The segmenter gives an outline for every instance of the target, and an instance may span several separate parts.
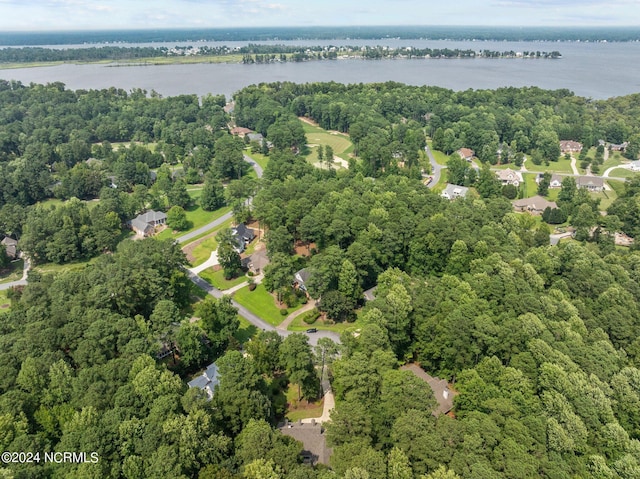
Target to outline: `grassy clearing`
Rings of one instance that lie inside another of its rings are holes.
[[[87,266],[93,264],[97,261],[100,256],[98,256],[86,261],[79,261],[68,263],[62,264],[48,263],[44,263],[31,268],[42,274],[57,274],[75,270],[82,270]]]
[[[317,126],[310,125],[302,121],[308,144],[313,145],[326,145],[331,146],[335,155],[347,161],[349,160],[349,153],[353,152],[354,145],[346,134],[340,133],[332,133]],[[306,159],[312,163],[318,163],[317,146],[310,146],[310,153]]]
[[[263,168],[263,170],[266,169],[267,165],[269,161],[269,157],[264,155],[260,153],[254,153],[250,152],[250,149],[246,149],[245,154],[255,161],[259,166]]]
[[[249,310],[270,324],[276,326],[282,322],[287,317],[280,314],[281,309],[286,307],[283,303],[282,308],[277,305],[273,296],[265,289],[264,285],[259,284],[254,291],[249,291],[248,285],[234,293],[234,299]],[[288,308],[289,314],[302,306],[301,305],[294,308]]]
[[[186,212],[187,220],[191,222],[193,226],[188,230],[175,232],[169,228],[164,230],[155,237],[158,239],[165,239],[170,238],[175,239],[181,236],[199,228],[231,211],[231,207],[227,206],[211,212],[203,210],[197,202],[185,210]],[[189,195],[196,200],[201,196],[201,190],[193,190],[189,191]]]
[[[535,180],[537,176],[536,174],[528,173],[523,173],[524,185],[524,197],[527,198],[537,195],[537,190],[538,186]]]
[[[0,284],[19,280],[22,278],[24,263],[23,259],[19,259],[11,262],[8,270],[0,274]]]
[[[637,176],[637,173],[627,169],[623,168],[614,168],[609,174],[609,176],[613,177],[626,178],[631,178]]]
[[[243,283],[247,281],[248,278],[244,275],[228,280],[224,278],[224,270],[214,271],[213,272],[213,268],[209,268],[199,273],[199,276],[205,280],[210,284],[218,289],[222,290],[226,290]]]
[[[238,316],[240,323],[239,328],[233,336],[238,341],[243,344],[247,342],[254,336],[258,333],[258,328],[242,317]]]
[[[611,190],[595,193],[591,193],[591,197],[594,198],[600,199],[599,208],[601,211],[605,211],[615,200],[618,196],[615,190]]]
[[[315,328],[319,330],[335,331],[336,332],[341,333],[345,331],[349,331],[353,332],[362,328],[363,324],[358,317],[354,323],[345,322],[332,324],[326,323],[321,319],[316,320],[313,324],[307,324],[302,320],[304,313],[294,319],[287,329],[290,331],[303,332],[310,328]]]
[[[287,408],[286,417],[290,422],[295,422],[301,419],[312,418],[316,418],[322,416],[324,404],[323,403],[323,399],[310,403],[304,399],[298,402],[298,385],[290,384],[287,390],[286,394]]]
[[[601,170],[603,171],[611,167],[618,166],[628,161],[624,158],[622,156],[619,152],[612,152],[607,160],[602,164]]]
[[[434,157],[436,162],[441,165],[445,166],[446,165],[449,158],[444,152],[439,151],[432,148],[432,142],[431,140],[427,140],[427,142]]]
[[[526,166],[527,170],[534,172],[543,172],[547,171],[553,173],[567,173],[572,174],[571,161],[563,158],[556,162],[549,162],[549,165],[547,167],[544,163],[540,165],[536,165],[531,161],[527,161]]]
[[[11,303],[7,296],[9,291],[5,290],[0,290],[0,314],[3,314],[9,312],[10,310]]]
[[[616,180],[607,180],[607,184],[615,191],[618,197],[623,196],[624,196],[626,190],[624,182]]]

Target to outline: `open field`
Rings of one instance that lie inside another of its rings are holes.
[[[95,263],[100,256],[98,256],[86,261],[79,261],[62,264],[49,263],[45,263],[31,267],[33,271],[34,270],[44,274],[56,274],[74,270],[80,270],[91,264]]]
[[[165,239],[170,238],[175,239],[189,232],[199,228],[231,211],[231,207],[227,206],[211,212],[203,210],[197,201],[201,194],[201,190],[188,191],[189,195],[194,199],[194,204],[185,210],[186,212],[187,220],[192,223],[192,227],[188,230],[175,232],[168,227],[156,236],[157,239]]]
[[[315,145],[309,147],[311,152],[307,156],[307,160],[312,163],[318,163],[317,145],[331,146],[335,155],[347,161],[349,160],[349,153],[353,152],[354,146],[349,138],[346,134],[335,132],[330,132],[319,127],[302,121],[308,145]]]
[[[248,285],[234,293],[234,299],[249,310],[274,326],[279,324],[287,317],[280,314],[281,309],[287,308],[283,303],[282,307],[278,307],[274,298],[265,288],[262,284],[259,284],[254,291],[249,291]],[[301,306],[288,309],[289,314]]]
[[[615,190],[610,190],[597,193],[591,193],[591,197],[600,199],[599,209],[604,212],[615,200],[618,196]]]
[[[608,159],[605,161],[601,167],[601,171],[605,171],[607,169],[611,167],[618,166],[629,161],[623,158],[620,152],[611,152]]]
[[[19,259],[11,262],[8,270],[0,274],[0,284],[14,281],[19,280],[22,278],[24,263],[23,259]]]

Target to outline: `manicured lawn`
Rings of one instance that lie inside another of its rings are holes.
[[[235,339],[244,344],[255,335],[256,335],[259,329],[244,318],[238,315],[238,317],[240,324],[238,331],[233,335]]]
[[[432,142],[433,141],[429,140],[427,142],[435,159],[438,164],[442,165],[446,165],[449,158],[444,152],[439,151],[432,148]]]
[[[592,198],[600,198],[599,210],[604,211],[616,200],[618,196],[615,190],[610,190],[597,193],[591,193]]]
[[[525,192],[524,193],[524,197],[528,198],[537,195],[537,190],[538,186],[535,180],[538,174],[527,173],[523,173],[524,185]]]
[[[629,160],[624,159],[619,152],[613,152],[609,154],[609,158],[604,162],[601,168],[601,171],[605,171],[607,169],[611,167],[618,166],[624,163]]]
[[[617,196],[623,196],[625,192],[626,191],[624,182],[617,180],[607,180],[607,182],[612,189],[616,192]]]
[[[548,167],[543,163],[540,165],[536,165],[530,160],[526,162],[526,166],[527,170],[537,172],[543,172],[548,171],[554,173],[573,173],[570,160],[562,158],[556,162],[550,162]],[[579,166],[579,162],[578,162],[576,166]]]
[[[356,321],[351,323],[345,322],[333,324],[324,323],[321,319],[316,320],[313,324],[307,324],[302,319],[306,313],[303,313],[295,318],[287,329],[291,331],[303,332],[310,328],[314,328],[321,330],[334,331],[340,333],[344,331],[355,331],[363,327],[363,323],[357,317]]]
[[[315,145],[310,147],[311,154],[307,155],[307,160],[313,163],[318,163],[317,145],[329,146],[333,149],[334,155],[348,161],[349,157],[349,153],[353,151],[354,146],[347,135],[340,133],[331,133],[319,127],[302,122],[308,144]]]
[[[263,285],[259,284],[254,291],[249,291],[248,285],[234,293],[234,299],[249,310],[270,324],[276,326],[282,322],[287,317],[280,314],[281,308],[279,308],[273,296],[267,292]],[[289,313],[293,312],[301,306],[294,308],[288,308]],[[286,306],[283,303],[283,308]]]
[[[21,279],[23,273],[24,261],[21,259],[11,262],[8,271],[4,272],[0,274],[0,284],[15,281]]]
[[[193,226],[191,229],[174,233],[171,228],[167,228],[161,232],[155,237],[158,239],[177,238],[189,232],[199,228],[231,211],[231,207],[227,206],[211,212],[202,209],[199,204],[195,204],[186,209],[187,220],[191,222]],[[188,192],[194,198],[199,198],[201,191],[194,190]]]
[[[312,418],[316,418],[322,416],[323,410],[323,398],[313,403],[308,403],[304,398],[298,403],[298,385],[290,384],[286,393],[287,409],[286,417],[290,422],[295,422],[301,419]]]
[[[224,277],[224,272],[222,269],[214,272],[213,268],[209,268],[199,274],[199,276],[206,280],[210,284],[215,287],[221,290],[226,290],[243,283],[247,281],[248,278],[243,274],[238,277],[228,281]]]
[[[269,157],[264,155],[260,153],[254,153],[249,150],[251,149],[246,149],[244,153],[257,163],[257,164],[263,168],[263,170],[265,169],[269,161]]]
[[[615,177],[626,178],[630,178],[634,177],[638,175],[638,173],[627,169],[621,168],[616,168],[610,172],[608,176]]]
[[[7,290],[0,290],[0,314],[2,314],[10,311],[10,301],[7,296],[8,293]]]

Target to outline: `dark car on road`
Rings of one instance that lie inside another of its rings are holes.
[[[305,331],[308,333],[315,333],[317,332],[317,328],[310,328]]]

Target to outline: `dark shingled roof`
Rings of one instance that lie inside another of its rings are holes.
[[[315,465],[319,463],[328,465],[332,450],[326,445],[326,437],[324,429],[320,423],[286,423],[278,428],[282,434],[293,438],[303,443],[303,451],[302,455],[310,462]]]
[[[405,370],[409,370],[419,378],[428,383],[432,390],[435,398],[438,404],[437,408],[431,413],[435,416],[449,412],[453,407],[453,399],[457,393],[449,390],[447,381],[429,375],[416,364],[407,364],[400,369]]]

